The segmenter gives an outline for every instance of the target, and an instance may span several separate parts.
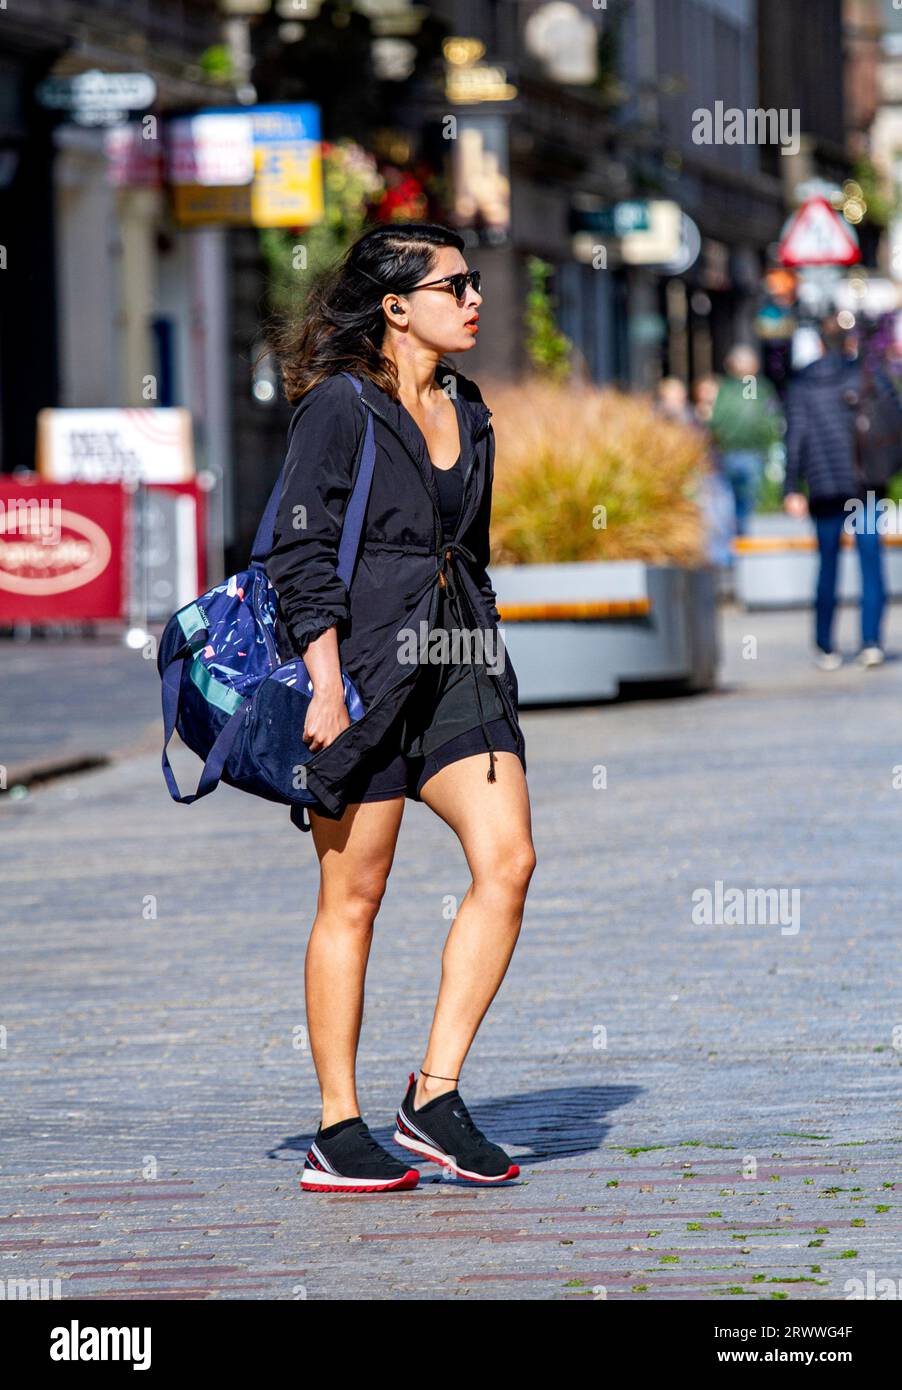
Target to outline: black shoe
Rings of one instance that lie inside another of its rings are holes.
[[[397,1128],[394,1136],[395,1142],[409,1150],[439,1164],[454,1176],[475,1182],[500,1183],[519,1176],[520,1169],[499,1146],[489,1142],[474,1123],[457,1089],[443,1094],[415,1110],[416,1075],[411,1072],[407,1093],[397,1113]]]
[[[356,1116],[342,1121],[325,1129],[320,1128],[308,1151],[300,1185],[303,1190],[324,1192],[378,1192],[409,1189],[416,1186],[419,1175],[418,1171],[398,1161],[375,1141],[362,1117]]]

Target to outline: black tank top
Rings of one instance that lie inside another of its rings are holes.
[[[439,495],[440,509],[443,527],[443,540],[450,540],[453,536],[460,509],[463,491],[462,456],[459,455],[454,465],[448,469],[439,469],[433,465],[436,484]]]
[[[402,738],[403,751],[412,756],[429,755],[434,749],[450,739],[480,726],[480,706],[486,722],[507,717],[504,705],[483,661],[452,660],[428,667],[430,674],[423,673],[422,686],[406,707]],[[463,464],[460,455],[452,467],[444,470],[433,467],[439,496],[444,540],[451,541],[456,527],[463,496]],[[438,606],[432,629],[454,630],[462,620],[456,607],[452,607],[447,588],[440,588]],[[474,690],[474,673],[479,686],[479,700]]]

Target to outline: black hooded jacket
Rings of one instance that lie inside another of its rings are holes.
[[[784,495],[798,491],[803,480],[807,482],[812,515],[824,510],[841,510],[846,498],[865,499],[868,486],[882,493],[890,477],[899,469],[902,452],[902,407],[891,383],[882,371],[864,372],[859,364],[846,361],[838,352],[829,352],[800,371],[789,386],[786,405],[786,441],[787,457]],[[863,436],[864,458],[857,437],[856,423],[858,418],[870,427]]]
[[[287,461],[274,532],[274,544],[265,564],[280,601],[276,635],[282,661],[303,655],[306,646],[334,624],[337,628],[341,668],[352,680],[364,704],[364,714],[307,761],[307,787],[329,811],[340,813],[346,803],[343,788],[365,754],[381,740],[411,695],[424,666],[400,658],[404,633],[430,631],[438,611],[440,575],[459,610],[462,628],[495,634],[501,670],[492,675],[522,751],[524,743],[517,716],[518,682],[500,637],[496,596],[487,574],[494,451],[490,414],[475,383],[444,364],[436,369],[436,383],[444,387],[452,377],[463,460],[464,490],[455,536],[443,544],[438,494],[425,439],[409,412],[367,377],[361,377],[362,394],[340,373],[319,383],[301,399],[289,424]],[[349,591],[336,573],[339,540],[366,420],[365,410],[373,411],[376,460],[360,549]]]

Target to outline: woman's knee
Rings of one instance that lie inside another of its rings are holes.
[[[492,846],[487,853],[482,854],[474,868],[473,878],[476,891],[517,898],[525,896],[537,862],[536,854],[531,838],[523,837],[516,840],[503,840]]]
[[[325,883],[320,887],[319,910],[328,914],[343,926],[365,929],[371,927],[378,914],[387,884],[387,874],[375,870],[365,874],[357,874],[352,883]]]

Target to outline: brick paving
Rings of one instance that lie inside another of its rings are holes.
[[[318,1118],[316,1081],[303,1033],[303,957],[317,880],[312,844],[289,824],[287,811],[225,788],[193,809],[170,805],[154,753],[143,752],[0,805],[3,894],[0,1188],[0,1279],[58,1279],[62,1299],[610,1299],[833,1300],[847,1297],[846,1281],[892,1278],[902,1294],[900,1066],[898,775],[902,759],[902,660],[872,672],[817,673],[808,663],[809,615],[724,612],[722,689],[714,695],[524,713],[538,865],[514,962],[465,1066],[462,1090],[478,1123],[518,1158],[521,1181],[489,1192],[444,1181],[428,1166],[415,1192],[378,1197],[304,1195],[296,1179]],[[446,828],[424,807],[408,806],[369,968],[359,1081],[366,1120],[388,1147],[408,1071],[420,1065],[438,977],[446,895],[463,896],[468,881],[463,858]],[[724,886],[799,891],[799,931],[776,925],[693,925],[693,893]],[[133,705],[137,740],[159,695],[150,662]],[[895,609],[889,631],[902,649],[902,612]],[[853,646],[853,614],[844,612],[842,635]]]

